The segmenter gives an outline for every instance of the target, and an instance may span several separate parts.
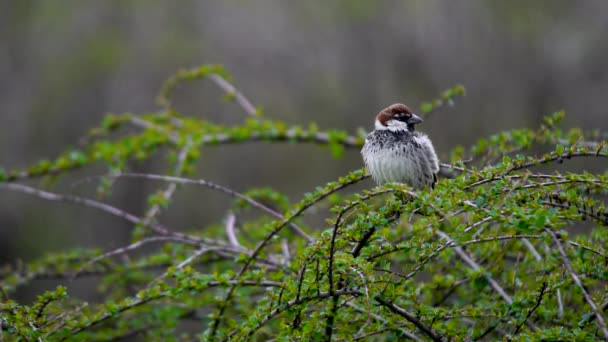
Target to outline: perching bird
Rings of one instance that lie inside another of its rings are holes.
[[[366,166],[375,182],[379,185],[391,182],[405,183],[415,189],[433,188],[437,180],[437,174],[439,170],[439,163],[432,142],[425,134],[415,131],[415,125],[424,121],[412,112],[406,105],[397,103],[390,106],[380,112],[377,116],[375,122],[375,129],[367,137],[361,153]]]

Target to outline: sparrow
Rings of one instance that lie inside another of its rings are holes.
[[[367,137],[361,151],[364,162],[374,181],[379,185],[391,182],[404,183],[417,190],[429,188],[434,188],[439,170],[439,162],[431,140],[424,134],[415,130],[415,125],[424,121],[416,115],[404,104],[398,103],[390,106],[379,112],[375,121],[375,129]]]

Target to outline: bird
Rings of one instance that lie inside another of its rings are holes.
[[[373,131],[368,134],[361,152],[365,164],[374,181],[379,185],[393,182],[406,184],[416,190],[433,189],[437,181],[437,174],[439,170],[439,161],[432,143],[426,134],[415,130],[415,126],[423,121],[420,117],[413,113],[411,109],[402,103],[396,103],[384,109],[377,114]]]

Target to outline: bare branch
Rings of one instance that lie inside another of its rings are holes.
[[[137,241],[133,243],[126,246],[113,249],[98,256],[93,258],[86,263],[78,269],[75,273],[72,278],[78,277],[79,273],[89,266],[104,259],[114,256],[126,253],[134,250],[146,244],[157,242],[173,242],[186,244],[193,245],[198,245],[189,240],[178,238],[180,237],[168,236],[152,236]]]
[[[177,176],[181,175],[183,170],[187,154],[189,150],[192,146],[192,139],[188,135],[188,140],[185,146],[181,149],[179,153],[177,162],[175,166],[174,173]],[[154,203],[148,210],[144,216],[139,222],[143,227],[147,227],[152,221],[160,212],[161,207],[160,203]],[[172,182],[167,187],[163,193],[163,197],[167,202],[172,197],[176,189],[176,183]]]
[[[42,190],[25,185],[16,183],[0,183],[0,188],[16,191],[35,196],[45,200],[72,203],[81,205],[102,211],[125,220],[131,223],[136,224],[140,222],[140,218],[123,210],[99,201],[87,198],[71,195],[64,195]],[[173,233],[163,226],[159,224],[153,223],[149,227],[158,234],[165,236],[170,235],[177,238],[191,241],[193,243],[217,243],[217,241],[200,238],[180,233]]]
[[[195,259],[208,252],[210,252],[216,250],[216,248],[209,247],[205,246],[201,246],[200,248],[193,253],[186,259],[177,265],[175,267],[176,270],[180,270],[184,268],[186,266],[192,263]],[[148,287],[152,287],[151,286],[167,276],[170,272],[168,270],[161,275],[156,278],[148,284]]]
[[[234,96],[237,102],[244,110],[249,116],[257,116],[257,111],[255,107],[243,94],[230,83],[218,74],[209,74],[209,78],[219,87],[227,93]]]
[[[226,231],[230,244],[234,246],[241,246],[238,241],[235,230],[236,216],[231,212],[230,211],[226,219],[226,223],[225,225]]]
[[[289,244],[287,239],[283,239],[281,243],[281,250],[282,248],[284,262],[282,262],[286,265],[288,265],[290,260],[291,260],[291,254],[289,248]]]
[[[221,185],[202,179],[197,180],[186,178],[153,174],[129,173],[123,173],[119,175],[111,175],[107,177],[138,178],[176,183],[181,184],[191,184],[203,186],[213,190],[221,192],[235,198],[243,200],[253,207],[262,211],[278,219],[282,220],[284,219],[283,215],[245,195]],[[307,240],[310,243],[315,240],[307,234],[298,226],[294,223],[289,222],[290,228],[296,233]]]

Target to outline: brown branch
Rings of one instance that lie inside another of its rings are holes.
[[[540,305],[542,301],[543,297],[546,292],[547,287],[547,283],[543,281],[543,283],[540,290],[539,291],[535,305],[529,311],[525,319],[519,324],[518,325],[513,334],[513,335],[517,335],[523,326],[526,321],[530,318],[533,313]]]
[[[414,325],[434,341],[444,342],[444,340],[441,336],[430,327],[426,325],[413,315],[408,312],[400,307],[389,301],[385,300],[378,296],[374,298],[379,304],[389,309],[390,311],[403,317]]]
[[[365,246],[376,231],[376,227],[371,227],[373,228],[370,228],[366,231],[365,232],[363,236],[353,248],[350,253],[353,255],[353,258],[357,258],[360,254],[360,253],[364,246]]]

